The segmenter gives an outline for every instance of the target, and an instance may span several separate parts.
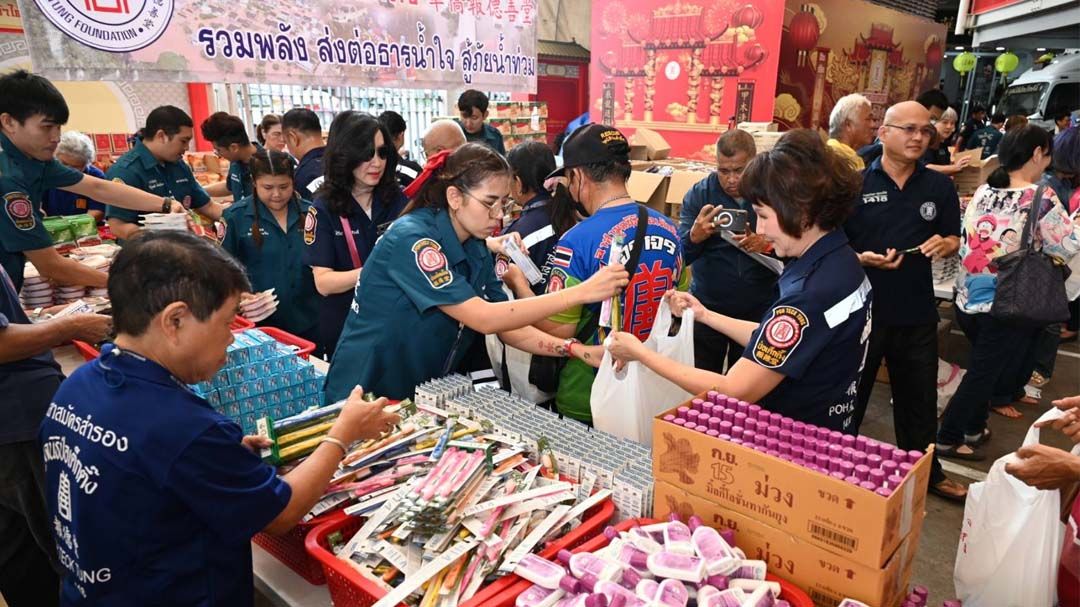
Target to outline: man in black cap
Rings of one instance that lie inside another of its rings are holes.
[[[634,201],[625,187],[630,174],[629,145],[624,135],[612,126],[590,124],[577,129],[565,142],[563,148],[564,167],[551,174],[563,179],[554,196],[569,196],[584,220],[564,234],[554,250],[548,293],[583,282],[612,261],[626,265],[631,279],[619,302],[617,330],[630,332],[643,340],[648,336],[664,293],[675,288],[686,290],[689,278],[683,267],[682,246],[675,223],[663,214]],[[575,337],[587,345],[599,344],[613,328],[599,320],[601,304],[570,308],[540,323],[539,328],[553,335],[567,338]],[[591,421],[590,394],[595,371],[583,363],[569,361],[560,374],[556,402],[560,413],[583,421]]]

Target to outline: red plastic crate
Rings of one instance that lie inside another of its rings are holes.
[[[781,588],[779,599],[787,601],[793,607],[814,607],[814,603],[806,593],[786,580],[767,573],[766,580],[779,583]],[[573,552],[595,552],[604,548],[610,541],[605,535],[601,534],[576,548]],[[635,526],[644,526],[662,522],[654,519],[640,518],[626,520],[616,525],[615,529],[619,531],[626,531]]]
[[[333,521],[321,525],[307,536],[306,544],[309,554],[322,563],[332,602],[335,607],[369,607],[386,594],[382,587],[357,572],[355,568],[333,554],[328,547],[327,537],[338,530],[346,536],[351,536],[362,526],[363,520],[351,517],[346,520]],[[615,512],[614,502],[606,500],[586,513],[582,523],[566,535],[548,544],[538,555],[552,559],[561,549],[572,549],[583,544],[599,534]],[[511,574],[502,577],[482,589],[460,607],[512,607],[518,595],[530,587],[531,583],[515,575]]]
[[[301,358],[308,359],[315,348],[314,343],[274,327],[259,327],[260,330],[280,342],[297,348],[296,354]],[[101,352],[91,344],[73,339],[72,344],[83,357],[88,362],[97,358]],[[230,324],[230,328],[235,332],[256,328],[255,324],[241,316],[237,315]]]
[[[311,556],[305,548],[305,540],[310,533],[321,525],[345,522],[350,522],[354,518],[345,514],[343,510],[338,510],[299,524],[280,536],[261,532],[252,537],[253,542],[313,585],[323,585],[326,581],[322,563]]]

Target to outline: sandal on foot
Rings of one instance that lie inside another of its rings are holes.
[[[1023,414],[1010,404],[998,407],[991,407],[991,411],[994,413],[1013,420],[1022,418]]]
[[[987,443],[991,439],[992,435],[991,429],[987,427],[983,431],[978,437],[973,440],[969,440],[967,435],[965,435],[965,444],[973,449],[977,448]]]
[[[946,500],[958,503],[963,503],[966,499],[968,491],[966,487],[959,483],[950,479],[946,479],[936,484],[932,484],[928,487],[930,492]]]
[[[935,449],[937,455],[944,458],[971,461],[980,461],[984,460],[986,455],[964,444],[958,445],[945,445],[938,443]],[[961,449],[967,449],[967,451],[961,451]]]

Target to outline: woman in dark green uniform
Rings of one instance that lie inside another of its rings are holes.
[[[310,268],[302,263],[302,255],[305,248],[303,225],[310,204],[300,198],[294,189],[293,178],[294,160],[285,153],[264,149],[249,160],[254,186],[254,193],[229,207],[224,214],[226,229],[222,246],[244,265],[253,290],[257,293],[273,288],[279,303],[276,312],[258,324],[279,328],[317,343],[318,315],[318,297]]]
[[[531,324],[573,306],[603,301],[628,283],[624,267],[615,263],[574,288],[523,300],[507,301],[485,241],[498,226],[509,199],[511,172],[504,158],[481,144],[467,144],[452,154],[434,157],[417,180],[424,180],[415,198],[375,246],[363,270],[326,383],[328,400],[341,400],[358,384],[375,394],[395,398],[411,397],[418,383],[455,371],[477,334],[498,333],[505,343],[534,354],[577,357],[596,366],[600,347],[593,349],[537,331]]]

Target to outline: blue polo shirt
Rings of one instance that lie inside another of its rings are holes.
[[[302,224],[310,207],[307,201],[297,198],[287,207],[287,226],[284,231],[269,209],[252,196],[228,207],[223,216],[226,227],[222,247],[244,264],[253,292],[260,292],[274,287],[279,303],[277,311],[259,324],[278,328],[303,337],[313,336],[318,322],[319,296],[315,288],[311,268],[301,262],[305,248]],[[261,245],[255,242],[254,235],[257,231],[261,237]]]
[[[952,181],[947,176],[927,168],[920,162],[901,190],[883,169],[880,158],[869,165],[863,174],[864,183],[861,198],[855,202],[855,211],[843,227],[856,252],[872,251],[883,255],[889,247],[900,251],[918,246],[936,234],[943,237],[960,235],[959,199]],[[866,274],[874,288],[874,317],[877,327],[913,326],[937,323],[938,317],[929,258],[917,253],[908,253],[897,270],[866,269]]]
[[[21,289],[25,262],[24,251],[41,249],[53,246],[52,240],[42,224],[43,215],[41,205],[47,190],[75,185],[83,179],[83,174],[62,164],[58,160],[39,161],[26,156],[4,135],[0,133],[0,203],[4,207],[0,213],[0,261],[11,278],[17,291]]]
[[[505,233],[519,233],[528,249],[528,255],[532,261],[540,270],[544,280],[530,287],[535,294],[540,295],[546,292],[546,285],[552,269],[550,263],[559,237],[552,226],[549,207],[550,196],[545,192],[526,202],[519,217],[506,228]],[[498,264],[509,264],[508,258],[500,255],[496,262]]]
[[[8,395],[0,399],[0,416],[4,421],[0,428],[0,444],[31,440],[35,438],[46,408],[52,397],[51,391],[63,376],[49,349],[46,349],[28,358],[0,364],[0,394]],[[14,285],[4,268],[0,265],[0,334],[11,325],[27,325],[31,324],[20,303]]]
[[[304,238],[306,245],[302,258],[303,264],[313,267],[325,267],[335,271],[346,271],[354,269],[344,230],[343,218],[330,212],[325,198],[317,198],[312,204],[305,219]],[[408,202],[400,189],[395,189],[391,198],[387,200],[375,198],[370,218],[358,204],[351,205],[345,218],[353,236],[361,264],[365,265],[377,239],[400,214]],[[320,312],[320,341],[325,350],[332,354],[340,336],[353,296],[352,290],[341,293],[321,297]]]
[[[871,327],[872,288],[843,231],[835,230],[824,235],[799,258],[787,264],[779,280],[779,297],[764,316],[748,342],[742,358],[785,375],[780,384],[760,401],[763,407],[801,421],[836,430],[855,432],[850,426],[856,403],[857,387],[864,361]]]
[[[182,203],[189,197],[192,210],[200,208],[211,202],[210,197],[197,181],[190,167],[184,161],[166,162],[159,162],[141,140],[106,172],[106,178],[116,181],[118,180],[130,186],[164,198],[169,196]],[[106,218],[113,218],[129,223],[140,222],[144,214],[137,211],[109,205],[106,209]]]
[[[981,158],[985,159],[997,153],[998,147],[1003,135],[1000,130],[992,125],[988,125],[975,131],[969,138],[965,140],[965,150],[971,150],[977,148],[982,148]]]
[[[252,195],[254,191],[254,186],[248,162],[231,161],[226,179],[228,188],[233,197],[234,202],[240,201],[247,197]],[[254,142],[256,150],[255,154],[265,154],[264,147]]]
[[[328,403],[345,398],[357,384],[366,391],[395,400],[412,396],[417,384],[456,370],[475,339],[477,334],[440,310],[438,306],[459,304],[477,296],[494,303],[507,300],[500,281],[495,275],[492,257],[483,241],[471,237],[463,243],[459,241],[447,211],[421,208],[398,219],[375,246],[361,274],[353,302],[327,376],[326,387]]]
[[[501,155],[505,156],[506,152],[502,133],[496,128],[485,122],[480,132],[476,133],[470,133],[465,130],[463,125],[460,120],[455,119],[465,134],[467,142],[474,143],[481,143],[493,149]]]
[[[291,496],[291,488],[264,462],[241,444],[242,430],[235,422],[221,415],[158,364],[107,344],[98,359],[79,368],[62,384],[45,415],[41,429],[49,519],[61,564],[67,569],[61,589],[61,605],[107,607],[161,605],[221,607],[253,606],[253,581],[250,539],[283,511]]]
[[[695,245],[690,238],[691,229],[703,206],[709,204],[735,210],[746,210],[752,231],[756,229],[756,214],[749,202],[729,196],[723,189],[715,171],[705,179],[698,182],[685,194],[680,213],[679,234],[683,249],[684,261],[691,270],[691,293],[710,309],[724,314],[741,318],[756,318],[776,297],[778,276],[717,234],[701,243]]]
[[[45,215],[52,217],[85,214],[89,211],[95,210],[104,212],[106,208],[105,204],[74,193],[59,189],[54,189],[46,192],[43,208]],[[105,179],[105,173],[93,165],[88,165],[82,173],[101,179]]]
[[[300,160],[294,172],[294,187],[304,199],[311,200],[321,183],[324,175],[323,166],[323,158],[326,147],[318,147],[307,152]]]

